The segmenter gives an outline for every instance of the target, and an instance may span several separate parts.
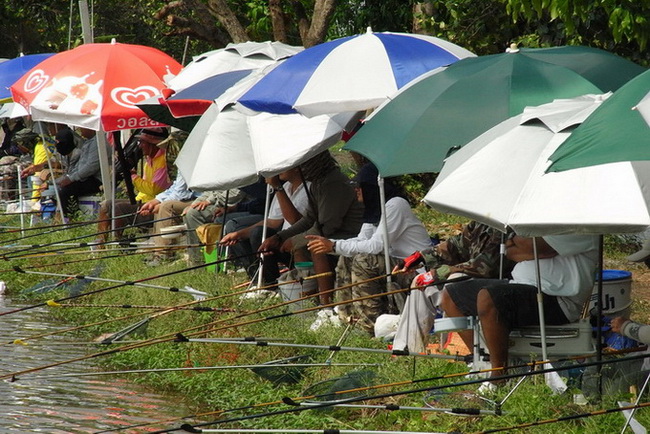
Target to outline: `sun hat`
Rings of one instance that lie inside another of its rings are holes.
[[[152,143],[157,144],[161,142],[168,137],[169,134],[167,129],[163,127],[149,127],[142,130],[134,137],[138,139],[142,138]]]

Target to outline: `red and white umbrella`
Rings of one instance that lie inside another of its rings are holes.
[[[39,120],[70,124],[95,130],[112,131],[161,125],[147,116],[136,104],[159,93],[167,81],[180,72],[182,66],[170,56],[152,47],[112,42],[87,44],[55,55],[42,62],[28,72],[10,88],[14,99],[29,110],[34,120]]]

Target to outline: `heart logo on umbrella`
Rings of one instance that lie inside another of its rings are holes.
[[[111,92],[111,98],[113,101],[121,106],[132,109],[137,109],[136,104],[154,96],[157,95],[158,91],[155,87],[149,86],[141,86],[135,89],[123,87],[116,87]]]
[[[38,91],[44,87],[50,79],[49,75],[45,74],[43,70],[37,69],[30,74],[25,82],[24,89],[27,93],[34,93]]]

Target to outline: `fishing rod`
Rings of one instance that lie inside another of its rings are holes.
[[[202,312],[236,312],[236,309],[230,308],[199,306],[193,306],[195,307],[187,306],[183,307],[169,306],[134,305],[126,304],[110,304],[104,305],[82,304],[57,304],[56,307],[67,308],[106,308],[129,309],[147,309],[164,310],[174,308],[178,310],[184,310]]]
[[[38,244],[27,246],[27,248],[15,250],[3,255],[3,259],[7,260],[22,257],[15,254],[21,253],[38,248],[48,247],[57,244],[55,243],[70,242],[75,241],[91,237],[95,237],[99,235],[103,235],[111,233],[122,229],[112,229],[104,231],[97,232],[90,234],[82,235],[67,239],[55,242],[42,244]],[[152,223],[168,220],[175,219],[177,218],[173,216],[147,222],[135,223],[129,226],[130,228],[150,225]],[[91,242],[89,243],[81,243],[83,248],[92,245],[101,245],[103,242]],[[151,235],[148,235],[147,238],[154,236],[163,236],[160,234],[155,234]],[[140,238],[142,237],[134,237],[134,239]]]
[[[232,370],[237,369],[275,368],[297,368],[320,367],[326,367],[330,366],[337,367],[356,367],[360,366],[369,367],[373,366],[376,367],[381,365],[376,363],[369,364],[361,363],[340,363],[336,364],[316,363],[281,363],[277,364],[259,364],[237,365],[217,366],[195,367],[166,368],[131,370],[107,371],[96,372],[76,373],[58,374],[34,376],[30,377],[30,380],[52,378],[75,377],[83,377],[128,374],[157,373],[188,371]]]
[[[182,288],[142,283],[139,281],[128,281],[104,278],[81,274],[69,274],[32,271],[25,270],[18,266],[13,266],[14,271],[25,274],[38,275],[66,278],[74,278],[80,280],[84,279],[84,280],[114,283],[142,287],[168,290],[174,292],[180,292],[189,294],[195,297],[202,297],[203,299],[209,295],[205,292],[194,289],[188,286]]]
[[[578,414],[559,417],[557,418],[541,420],[512,426],[481,431],[480,434],[486,434],[526,428],[548,424],[579,419],[595,416],[634,410],[650,406],[650,402],[635,404],[624,406],[614,408],[598,410],[591,412],[582,413]]]
[[[177,332],[150,339],[134,344],[127,345],[120,347],[71,359],[45,365],[5,374],[0,375],[0,380],[11,378],[15,381],[18,376],[54,367],[102,356],[114,354],[165,342],[173,342],[176,338]],[[223,262],[222,260],[191,267],[138,280],[137,282],[145,281],[168,276],[211,265]],[[56,302],[54,303],[93,294],[115,288],[126,286],[126,283],[117,285],[92,291],[76,296],[67,297],[57,300],[50,300],[49,303]],[[207,326],[222,322],[219,320],[191,327],[180,332],[185,333],[196,330],[203,329]],[[38,304],[0,313],[0,316],[38,307],[48,304],[48,302]],[[206,334],[204,330],[187,336],[198,334]],[[396,353],[404,354],[406,352],[397,352],[394,350],[395,355]],[[309,277],[316,278],[321,276],[319,275]],[[206,300],[194,300],[197,302]],[[134,282],[128,282],[129,285]],[[242,293],[248,291],[240,291]]]
[[[332,407],[337,404],[346,404],[370,400],[389,398],[446,389],[453,387],[465,386],[479,384],[487,380],[480,378],[478,379],[470,379],[456,383],[405,390],[374,395],[369,395],[357,397],[343,398],[336,401],[322,401],[306,407],[299,404],[291,398],[286,397],[282,399],[285,404],[292,406],[292,408],[230,418],[200,423],[194,425],[184,424],[180,427],[157,431],[152,434],[160,434],[174,431],[181,429],[191,432],[198,427],[245,421],[284,414],[292,413],[296,413],[308,410]],[[499,377],[500,381],[524,376],[541,375],[559,370],[555,367],[522,373],[515,373],[509,374],[505,373]],[[603,361],[604,360],[582,363],[574,367],[581,367],[599,366],[610,363],[616,363],[624,359],[615,359],[617,360]],[[628,361],[649,357],[645,354],[624,358]],[[345,393],[356,391],[355,389],[351,389]],[[563,367],[559,369],[564,371],[568,367]],[[500,407],[495,410],[500,412]]]
[[[561,363],[569,361],[575,361],[584,358],[584,356],[572,356],[567,358],[538,362],[530,362],[515,366],[466,371],[419,379],[415,379],[377,385],[374,385],[339,391],[329,391],[326,393],[318,395],[309,395],[291,398],[292,402],[297,402],[305,400],[336,395],[395,387],[426,382],[445,380],[454,378],[486,374],[507,369],[512,369],[529,368],[549,363]],[[138,424],[96,432],[95,434],[119,431],[127,429],[137,428],[164,423],[175,422],[188,419],[201,418],[208,416],[218,416],[229,413],[263,407],[285,404],[284,399],[269,402],[253,404],[245,406],[228,409],[223,409],[190,415],[172,419],[160,420],[152,422]],[[560,367],[557,370],[570,369],[578,365]],[[618,360],[629,360],[624,358]]]
[[[189,244],[164,246],[159,246],[135,242],[139,239],[149,239],[154,237],[163,236],[162,234],[146,234],[138,236],[132,237],[127,240],[117,241],[97,241],[77,243],[66,243],[64,244],[56,242],[51,244],[51,246],[63,246],[55,250],[51,249],[25,253],[16,256],[2,257],[7,260],[14,259],[25,259],[37,257],[52,256],[58,256],[68,254],[71,250],[76,254],[73,249],[89,247],[95,253],[103,251],[105,246],[115,246],[124,253],[134,253],[142,249],[151,251],[162,250],[178,250],[190,247],[201,247],[205,244]],[[20,245],[29,247],[28,251],[38,247],[38,245]],[[0,246],[0,249],[5,248],[13,248],[17,245],[4,247]]]
[[[396,355],[393,350],[376,349],[372,348],[349,347],[333,345],[292,344],[266,341],[258,341],[256,342],[235,342],[234,344],[241,345],[253,345],[263,347],[281,347],[311,349],[317,349],[331,351],[343,351],[360,352],[392,355]],[[232,342],[222,340],[218,338],[196,338],[190,339],[179,333],[174,342],[190,342],[205,343],[228,344],[233,344]],[[440,359],[445,359],[459,361],[465,361],[465,356],[458,356],[442,354],[409,353],[405,350],[403,355],[411,355],[417,357]]]
[[[73,331],[77,331],[86,328],[93,327],[119,321],[132,319],[136,317],[139,317],[144,314],[142,312],[137,314],[133,314],[115,318],[103,320],[101,321],[68,328],[62,330],[52,331],[21,338],[17,338],[11,341],[0,343],[0,346],[7,345],[27,345],[26,341],[56,335]],[[99,344],[101,342],[95,342],[95,344]]]
[[[27,228],[21,231],[20,229],[9,231],[2,231],[0,234],[7,233],[23,232],[28,231],[47,229],[52,229],[35,234],[23,236],[8,240],[4,240],[3,243],[13,243],[27,239],[60,232],[78,228],[112,220],[113,219],[100,219],[102,220],[97,220],[59,224],[49,226],[41,227]],[[134,213],[114,217],[116,219],[129,217],[134,215]]]
[[[91,291],[81,294],[73,296],[65,297],[55,300],[49,300],[56,303],[94,294],[100,293],[109,290],[132,285],[136,283],[140,283],[160,278],[167,277],[185,272],[202,268],[207,266],[220,264],[226,260],[219,260],[185,268],[180,270],[176,270],[156,275],[131,281],[125,281],[119,284]],[[47,305],[49,302],[42,302],[36,304],[15,309],[3,312],[0,312],[0,316],[2,316],[33,309]],[[175,287],[170,287],[169,290],[173,292],[179,292],[180,290]]]
[[[197,429],[186,426],[182,428],[185,432],[196,433],[270,433],[292,433],[317,434],[448,434],[446,433],[423,432],[403,431],[360,430],[338,429],[255,429]]]

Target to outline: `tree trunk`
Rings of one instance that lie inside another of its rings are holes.
[[[208,0],[208,7],[210,11],[218,20],[232,38],[232,42],[237,43],[246,42],[250,40],[250,39],[246,31],[237,18],[229,6],[226,0]]]
[[[412,32],[416,34],[429,34],[422,25],[422,20],[433,16],[434,12],[434,7],[432,3],[428,2],[421,2],[413,4],[413,27]]]
[[[328,28],[336,7],[336,0],[315,0],[314,10],[309,31],[306,38],[303,41],[305,48],[313,46],[323,42],[326,36]]]
[[[285,16],[281,4],[281,0],[269,0],[269,8],[271,19],[273,31],[273,36],[274,40],[286,43],[288,42],[286,27],[285,22]]]

